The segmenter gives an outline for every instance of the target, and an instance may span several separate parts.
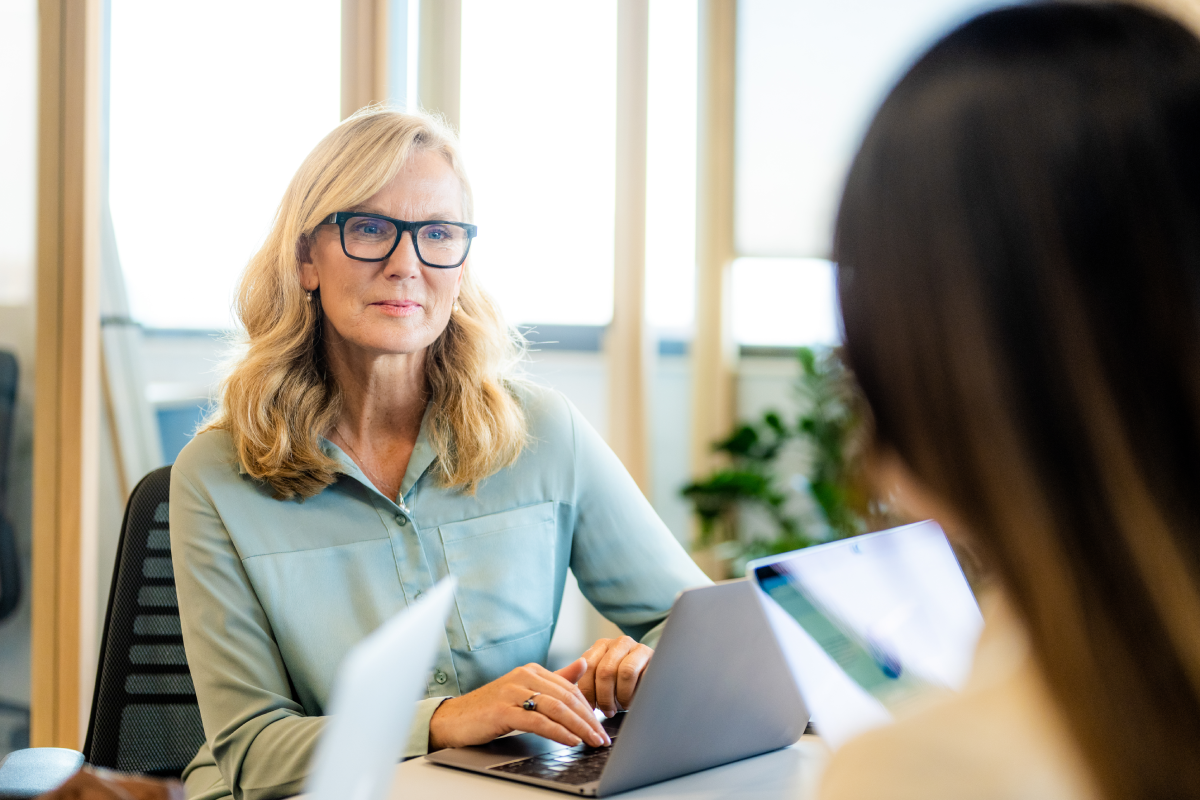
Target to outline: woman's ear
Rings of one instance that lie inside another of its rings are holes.
[[[931,519],[936,520],[951,540],[964,537],[966,532],[960,520],[959,514],[939,495],[922,481],[897,452],[888,446],[873,451],[869,459],[872,478],[879,496],[902,518],[911,521]]]
[[[904,460],[893,449],[886,447],[873,452],[870,459],[872,475],[878,491],[890,507],[906,520],[940,519],[946,515],[948,509],[921,481],[912,471]]]
[[[316,268],[312,261],[311,252],[312,242],[309,236],[302,235],[296,242],[296,257],[300,265],[299,274],[301,284],[306,291],[315,291],[319,286],[319,276]]]

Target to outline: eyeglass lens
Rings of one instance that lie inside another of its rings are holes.
[[[466,231],[457,225],[430,223],[419,228],[413,240],[419,257],[424,261],[434,266],[455,266],[464,259],[470,241]],[[347,254],[353,257],[368,259],[383,259],[396,243],[398,234],[397,227],[389,221],[370,217],[350,217],[344,224],[344,244]]]

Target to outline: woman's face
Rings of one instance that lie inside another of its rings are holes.
[[[415,254],[410,232],[405,232],[387,261],[363,262],[349,258],[343,251],[337,224],[319,225],[301,269],[301,283],[308,292],[318,290],[325,322],[342,342],[377,355],[417,353],[432,344],[445,329],[458,295],[465,265],[447,270],[423,265]],[[389,184],[358,207],[338,210],[375,213],[407,221],[435,220],[462,221],[463,186],[445,158],[437,152],[425,151],[414,156]]]

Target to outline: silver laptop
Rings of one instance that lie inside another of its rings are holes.
[[[434,763],[584,796],[606,796],[789,746],[798,740],[807,725],[808,711],[764,613],[763,598],[749,581],[735,581],[685,591],[677,598],[656,652],[642,677],[632,709],[604,722],[614,743],[610,748],[568,747],[532,734],[511,735],[486,745],[437,751],[425,757]]]
[[[340,665],[330,699],[328,719],[316,748],[306,787],[307,800],[383,800],[391,787],[396,764],[400,761],[408,737],[416,702],[424,696],[428,675],[445,634],[445,624],[454,598],[455,578],[447,577],[406,610],[399,613],[354,647]]]

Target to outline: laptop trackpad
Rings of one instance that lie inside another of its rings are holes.
[[[494,765],[562,750],[566,746],[528,732],[518,735],[506,736],[484,745],[456,748],[452,750],[431,753],[427,758],[434,761],[478,768],[485,768]]]

